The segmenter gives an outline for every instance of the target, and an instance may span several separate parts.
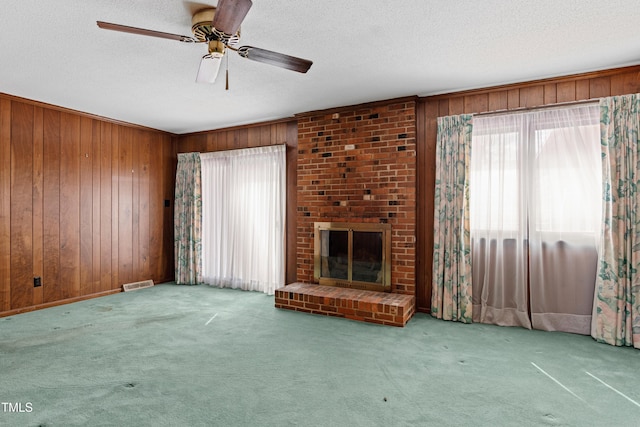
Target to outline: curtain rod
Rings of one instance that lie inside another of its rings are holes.
[[[582,105],[595,104],[599,103],[599,99],[592,99],[590,100],[573,101],[532,107],[521,107],[513,109],[505,110],[498,110],[472,114],[475,117],[484,116],[511,114],[522,112],[557,108],[568,107],[566,106]]]

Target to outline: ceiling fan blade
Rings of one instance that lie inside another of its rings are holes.
[[[252,5],[252,0],[219,0],[213,20],[212,25],[214,28],[228,35],[235,35]]]
[[[243,57],[259,62],[265,63],[287,69],[302,73],[306,73],[314,62],[308,60],[287,55],[267,50],[250,46],[243,46],[237,49],[238,53]]]
[[[222,56],[204,55],[201,61],[196,79],[196,82],[201,83],[214,83],[218,74],[221,62],[222,62]]]
[[[100,21],[97,21],[98,27],[104,29],[141,35],[156,37],[180,41],[182,42],[193,43],[199,42],[198,40],[192,37],[187,36],[168,33],[145,29]]]

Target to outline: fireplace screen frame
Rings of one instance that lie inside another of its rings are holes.
[[[314,222],[314,281],[321,285],[391,292],[391,225],[383,223],[357,223],[335,222]],[[382,252],[381,269],[381,282],[374,282],[357,280],[353,280],[353,232],[376,232],[381,233]],[[347,278],[345,279],[322,276],[322,238],[321,236],[323,231],[340,231],[348,233]]]

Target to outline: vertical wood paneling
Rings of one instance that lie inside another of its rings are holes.
[[[133,130],[131,134],[132,142],[131,146],[132,154],[131,156],[132,160],[132,211],[131,246],[132,250],[131,263],[131,274],[128,281],[138,281],[140,270],[140,206],[140,183],[142,168],[140,158],[140,142],[142,130]]]
[[[127,280],[152,278],[156,282],[171,280],[173,276],[172,249],[172,208],[164,208],[164,199],[172,197],[175,168],[175,140],[165,133],[112,124],[106,121],[24,100],[9,99],[0,94],[0,314],[28,310],[74,298],[80,298],[121,289],[120,271]],[[42,287],[34,288],[32,279],[37,276],[42,277]],[[152,236],[158,236],[153,252],[157,264],[152,264]],[[238,130],[239,139],[246,132]]]
[[[34,110],[33,137],[33,166],[32,203],[33,209],[32,226],[33,234],[32,238],[33,244],[33,277],[42,277],[44,274],[44,250],[43,246],[44,242],[44,232],[43,228],[44,222],[44,196],[43,192],[44,188],[43,176],[44,160],[44,126],[43,109],[37,106]],[[33,299],[32,304],[36,305],[43,303],[43,287],[33,288]]]
[[[184,152],[189,152],[196,151],[198,150],[192,150],[191,147],[191,141],[193,140],[188,140],[190,141],[185,141],[183,147],[186,151]]]
[[[417,197],[416,202],[416,294],[416,307],[424,311],[428,311],[430,299],[431,279],[431,254],[426,252],[429,240],[429,230],[433,230],[433,198],[423,197]],[[435,146],[435,135],[433,139],[427,138],[428,132],[435,133],[435,122],[439,108],[438,102],[419,102],[416,107],[416,158],[417,166],[416,195],[427,194],[433,187],[431,169],[425,166],[431,164],[429,160],[435,158],[433,150]],[[428,130],[427,117],[430,122]]]
[[[61,295],[63,299],[76,297],[80,296],[80,251],[80,144],[80,117],[66,112],[61,114],[61,147],[60,170],[60,275]]]
[[[9,310],[11,306],[10,296],[11,290],[11,175],[11,101],[0,98],[0,310],[5,311]]]
[[[233,130],[229,130],[224,132],[224,139],[223,137],[224,143],[223,147],[224,146],[226,150],[231,150],[235,148],[233,144]]]
[[[449,103],[449,115],[459,115],[464,113],[464,97],[460,96],[458,97],[454,97],[450,98]]]
[[[271,130],[272,126],[262,126],[261,129],[261,133],[259,146],[266,146],[272,144],[272,134]]]
[[[131,282],[132,272],[132,262],[133,250],[132,245],[133,223],[133,206],[132,137],[132,130],[124,127],[120,126],[119,147],[119,192],[118,243],[119,275],[119,281],[118,286]]]
[[[12,101],[11,110],[11,223],[11,244],[10,248],[11,258],[11,308],[17,308],[27,307],[33,304],[33,171],[33,148],[34,106]]]
[[[521,106],[520,101],[520,89],[511,89],[507,91],[507,108],[510,109],[518,108]]]
[[[217,132],[216,135],[216,151],[227,150],[227,132]]]
[[[495,111],[506,110],[508,107],[508,92],[503,90],[504,91],[500,91],[492,92],[488,94],[488,111]]]
[[[582,80],[577,80],[576,83],[576,100],[586,100],[590,99],[590,84],[589,80],[584,79]]]
[[[152,166],[149,172],[150,179],[149,186],[150,202],[149,200],[150,212],[149,261],[152,277],[154,281],[160,280],[163,276],[162,264],[163,258],[163,237],[168,230],[164,230],[164,213],[170,209],[164,205],[163,177],[164,173],[162,166],[163,152],[160,142],[156,140],[151,144],[149,152],[149,161]],[[167,199],[172,207],[174,201],[171,199]]]
[[[269,127],[271,135],[269,137],[269,141],[274,144],[280,144],[283,142],[278,142],[280,137],[280,141],[282,141],[282,135],[279,135],[278,126],[278,124],[273,124],[275,125],[269,126]]]
[[[112,183],[113,178],[112,167],[112,123],[102,123],[100,131],[100,192],[101,198],[100,221],[100,281],[99,292],[110,291],[112,284],[112,264],[113,260],[112,255],[113,240],[112,235],[113,198]]]
[[[297,170],[298,148],[298,141],[297,134],[298,130],[296,122],[289,122],[284,124],[286,148],[286,166],[287,170],[286,183],[287,190],[286,201],[286,247],[285,284],[297,282],[297,191],[289,191],[292,189],[297,189]]]
[[[261,128],[259,127],[252,127],[248,129],[248,141],[247,145],[249,148],[252,147],[256,147],[260,145],[261,141],[260,136],[261,138]],[[210,151],[214,151],[216,150],[212,150]]]
[[[101,224],[102,226],[101,217],[102,200],[101,187],[101,168],[102,164],[101,147],[101,122],[97,120],[92,120],[92,195],[92,255],[92,267],[91,278],[92,284],[90,293],[96,293],[101,291]]]
[[[177,160],[176,150],[177,146],[177,140],[174,144],[162,144],[162,164],[169,166],[163,169],[162,179],[164,198],[171,201],[170,207],[165,209],[164,223],[163,230],[166,230],[163,234],[163,257],[161,265],[163,269],[163,277],[172,277],[175,270],[174,255],[174,235],[173,231],[174,221],[174,213],[173,200],[175,200],[175,180]]]
[[[427,165],[427,150],[425,145],[427,141],[426,134],[426,120],[427,114],[425,110],[428,104],[431,109],[431,114],[437,117],[438,111],[438,105],[433,102],[417,102],[416,107],[416,165]],[[423,236],[426,226],[426,207],[427,199],[416,197],[416,254],[420,253],[424,253],[424,244],[425,240]],[[426,276],[425,265],[426,260],[422,257],[416,257],[415,271],[416,279],[416,305],[419,307],[421,303],[424,303],[424,299],[418,294],[418,290],[422,291],[425,287]],[[416,167],[416,195],[425,193],[425,179],[426,169]]]
[[[234,132],[234,147],[237,148],[246,148],[248,145],[248,132],[246,128],[244,129],[239,129]]]
[[[442,117],[451,115],[449,108],[449,98],[444,98],[446,99],[441,99],[438,104],[438,117]]]
[[[138,280],[152,279],[149,262],[150,226],[150,163],[151,135],[147,132],[142,132],[139,143],[140,147],[138,156],[140,172],[138,178],[139,194],[138,199],[139,203],[138,218],[138,235],[139,239],[138,268]]]
[[[484,112],[488,110],[488,94],[478,94],[464,97],[464,112],[467,114]]]
[[[207,135],[207,141],[205,150],[201,152],[209,152],[216,151],[217,149],[217,134],[215,133],[210,133],[208,134]]]
[[[557,102],[557,86],[554,82],[549,84],[545,84],[544,87],[544,101],[543,105],[553,104]]]
[[[208,142],[207,135],[205,134],[200,134],[193,138],[191,142],[191,147],[190,152],[202,152],[206,149]]]
[[[632,94],[640,92],[640,71],[635,71],[633,72],[627,72],[615,75],[611,77],[611,96],[615,96],[627,94]]]
[[[528,108],[533,107],[544,105],[544,85],[538,85],[522,88],[520,91],[520,107]]]
[[[559,82],[557,85],[557,102],[560,103],[567,102],[571,102],[576,100],[576,86],[575,81],[569,81],[565,82]]]
[[[608,77],[602,77],[598,78],[594,78],[589,80],[589,84],[590,86],[589,90],[590,94],[590,97],[595,98],[606,97],[610,96],[611,92],[611,79]]]
[[[93,154],[92,150],[93,146],[93,124],[90,118],[82,117],[80,120],[80,153],[79,157],[80,165],[80,276],[80,295],[87,295],[92,293],[93,283],[93,190]]]
[[[434,206],[433,189],[435,185],[437,126],[437,117],[434,116],[436,106],[431,102],[427,102],[424,107],[424,132],[422,136],[426,139],[422,143],[424,150],[424,158],[426,163],[417,165],[418,173],[422,174],[421,179],[422,185],[420,189],[430,196],[417,194],[418,206],[423,206],[423,212],[418,214],[418,236],[421,240],[417,254],[419,269],[417,273],[416,294],[416,302],[418,307],[428,311],[430,309],[432,276],[434,224]]]
[[[283,123],[278,123],[273,126],[276,130],[275,140],[276,144],[284,144],[288,143],[291,139],[288,133],[291,125],[291,122],[287,123],[281,122]],[[297,134],[296,139],[297,141]]]
[[[111,233],[112,237],[111,244],[111,252],[112,256],[111,263],[111,282],[110,289],[117,289],[121,284],[119,273],[120,268],[119,239],[120,234],[119,229],[119,215],[120,203],[119,191],[121,179],[120,162],[120,140],[121,126],[113,125],[111,131],[111,153],[112,177],[111,193],[112,191],[111,204],[112,213],[111,216]]]
[[[234,144],[234,135],[235,131],[231,130],[225,132],[226,138],[226,144],[225,146],[227,150],[231,150],[237,148]]]
[[[44,236],[43,235],[44,259],[43,286],[44,302],[51,302],[61,300],[62,296],[60,277],[60,205],[61,151],[61,112],[45,109],[44,115],[44,210],[46,214],[43,220]]]

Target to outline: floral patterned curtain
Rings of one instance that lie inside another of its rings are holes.
[[[640,94],[601,99],[600,103],[603,186],[603,232],[601,236],[591,333],[596,340],[618,346],[631,346],[640,349],[640,214],[638,213],[640,193],[640,147],[638,139],[638,133],[640,129]]]
[[[459,321],[466,323],[472,323],[472,287],[469,206],[469,171],[472,136],[472,115],[461,115],[438,118],[436,157],[436,178],[434,204],[434,244],[431,315],[440,319]]]
[[[176,284],[202,284],[202,264],[201,225],[202,221],[201,182],[201,162],[199,153],[180,153],[178,157],[176,180],[174,212],[174,230],[175,278]]]

